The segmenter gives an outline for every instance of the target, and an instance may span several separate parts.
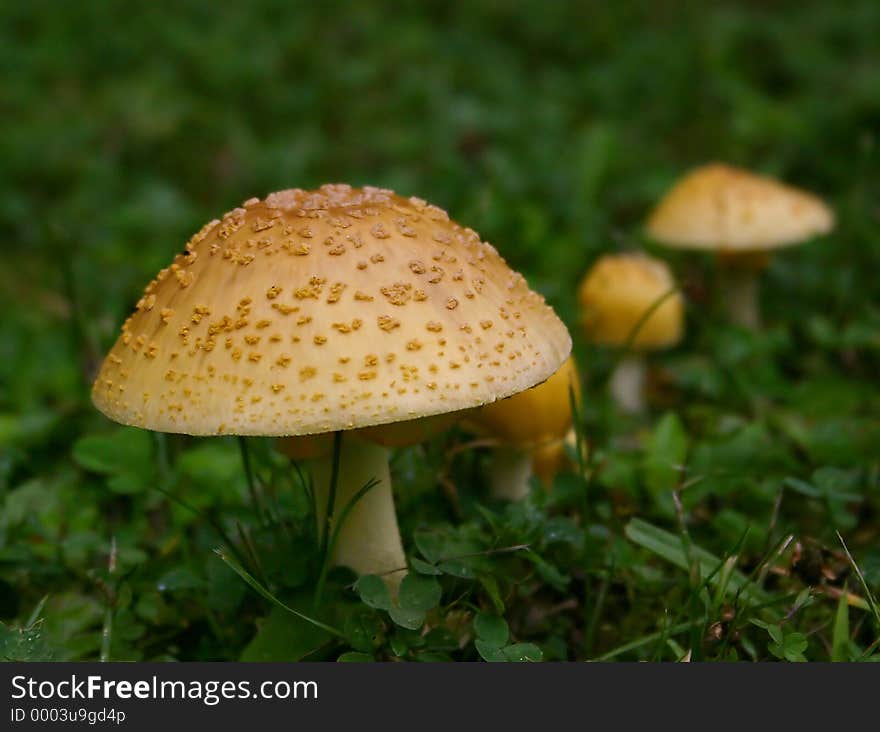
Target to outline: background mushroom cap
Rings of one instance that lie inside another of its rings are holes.
[[[642,318],[661,298],[676,286],[667,264],[642,254],[603,255],[593,266],[581,282],[578,293],[582,324],[588,339],[594,343],[621,347]],[[681,339],[683,324],[683,299],[677,290],[667,296],[641,325],[635,335],[632,344],[635,349],[657,349],[673,345]]]
[[[580,398],[580,381],[573,357],[569,357],[553,375],[541,384],[475,411],[468,415],[467,420],[476,431],[489,434],[507,445],[518,447],[531,447],[561,440],[567,436],[572,424],[570,390],[574,388],[575,400]]]
[[[697,168],[686,175],[667,193],[649,217],[646,227],[648,234],[657,241],[674,248],[716,250],[732,252],[771,249],[792,245],[830,231],[834,223],[833,211],[817,197],[768,177],[761,176],[733,167],[716,163]]]
[[[99,371],[91,396],[97,408],[115,421],[155,430],[191,434],[302,435],[385,424],[475,407],[513,394],[546,380],[568,356],[572,345],[568,331],[549,306],[475,232],[450,220],[444,211],[421,200],[370,187],[359,189],[337,184],[310,191],[291,189],[248,201],[196,233],[181,254],[149,284]]]

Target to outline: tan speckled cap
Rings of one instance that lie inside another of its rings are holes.
[[[647,233],[659,242],[674,248],[737,252],[773,249],[795,244],[831,230],[834,222],[833,212],[818,197],[775,180],[718,163],[701,167],[690,172],[669,191],[653,211],[646,225]]]
[[[615,346],[623,346],[633,330],[652,307],[657,307],[638,328],[632,343],[633,348],[645,350],[657,349],[673,345],[681,339],[683,323],[683,299],[678,291],[672,292],[675,282],[665,262],[640,254],[605,255],[597,260],[581,282],[578,292],[582,323],[588,339],[594,343]]]
[[[147,288],[101,368],[91,393],[96,406],[112,420],[154,430],[192,434],[302,435],[397,422],[479,406],[524,390],[547,379],[569,355],[571,343],[568,331],[549,306],[475,232],[452,222],[444,211],[417,198],[406,199],[384,189],[326,185],[315,191],[293,189],[252,200],[203,227]]]

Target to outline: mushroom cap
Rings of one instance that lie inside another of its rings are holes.
[[[684,176],[664,197],[651,214],[646,226],[647,233],[657,241],[673,248],[735,252],[773,249],[796,244],[832,230],[835,215],[817,196],[782,183],[774,179],[722,164],[714,163],[695,169]]]
[[[570,354],[570,334],[551,308],[474,231],[452,222],[444,211],[417,198],[404,198],[384,189],[337,184],[310,191],[292,189],[253,199],[200,229],[177,258],[149,284],[100,369],[91,394],[97,409],[118,422],[160,431],[194,434],[303,435],[386,424],[474,407],[503,398],[547,379]]]
[[[575,399],[580,399],[580,381],[573,357],[569,357],[555,373],[542,383],[505,399],[486,406],[469,414],[467,420],[476,431],[488,434],[507,445],[515,447],[532,447],[563,440],[571,429],[572,421],[570,389],[574,389]]]
[[[581,282],[578,293],[582,324],[588,339],[594,343],[615,346],[623,346],[632,332],[651,308],[657,306],[638,329],[631,344],[637,350],[658,349],[674,345],[681,339],[683,326],[683,299],[679,291],[672,291],[676,285],[668,266],[662,261],[640,254],[604,255],[592,267]],[[665,300],[656,305],[665,294]]]

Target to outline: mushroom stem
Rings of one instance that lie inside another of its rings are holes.
[[[505,446],[495,448],[492,453],[492,462],[490,484],[490,492],[493,498],[501,500],[520,501],[528,495],[530,488],[529,482],[533,473],[531,451],[524,448],[510,447]]]
[[[730,321],[739,326],[753,331],[760,329],[760,318],[758,288],[758,273],[755,269],[740,267],[724,267],[723,272],[723,289],[724,307]]]
[[[371,481],[379,481],[353,504],[340,526],[338,536],[330,558],[331,565],[349,567],[359,575],[380,574],[391,590],[396,590],[405,574],[406,560],[397,522],[390,477],[388,448],[347,435],[341,438],[338,474],[330,524],[334,532],[342,514],[361,489]],[[314,459],[311,465],[319,530],[323,533],[331,490],[334,457],[330,454]]]
[[[614,400],[621,410],[630,414],[638,414],[645,410],[644,392],[645,370],[644,356],[640,353],[631,353],[623,356],[618,363],[611,376],[610,383],[610,389]]]

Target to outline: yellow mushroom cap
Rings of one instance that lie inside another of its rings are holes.
[[[113,420],[154,430],[192,434],[301,435],[387,424],[475,407],[526,389],[550,376],[570,353],[571,337],[551,308],[474,231],[452,222],[444,211],[417,198],[403,198],[387,190],[337,184],[310,191],[292,189],[249,201],[199,230],[180,255],[149,284],[101,368],[91,394],[96,407]]]
[[[580,399],[580,382],[574,359],[570,356],[551,377],[542,383],[505,399],[486,406],[468,415],[468,421],[477,432],[487,433],[508,445],[516,447],[531,447],[562,440],[570,430],[572,423],[570,389],[574,389],[576,399]]]
[[[799,243],[817,235],[829,232],[834,225],[834,216],[830,208],[817,197],[768,177],[761,176],[736,168],[717,163],[701,167],[685,175],[664,197],[649,217],[646,229],[651,237],[668,246],[676,248],[735,252],[773,249]]]
[[[683,299],[678,291],[671,292],[675,286],[671,272],[664,262],[641,254],[605,255],[594,264],[581,283],[578,294],[582,321],[588,339],[594,343],[615,346],[624,345],[635,327],[652,307],[657,306],[639,328],[634,337],[632,347],[641,350],[657,349],[673,345],[681,339],[683,324]]]

